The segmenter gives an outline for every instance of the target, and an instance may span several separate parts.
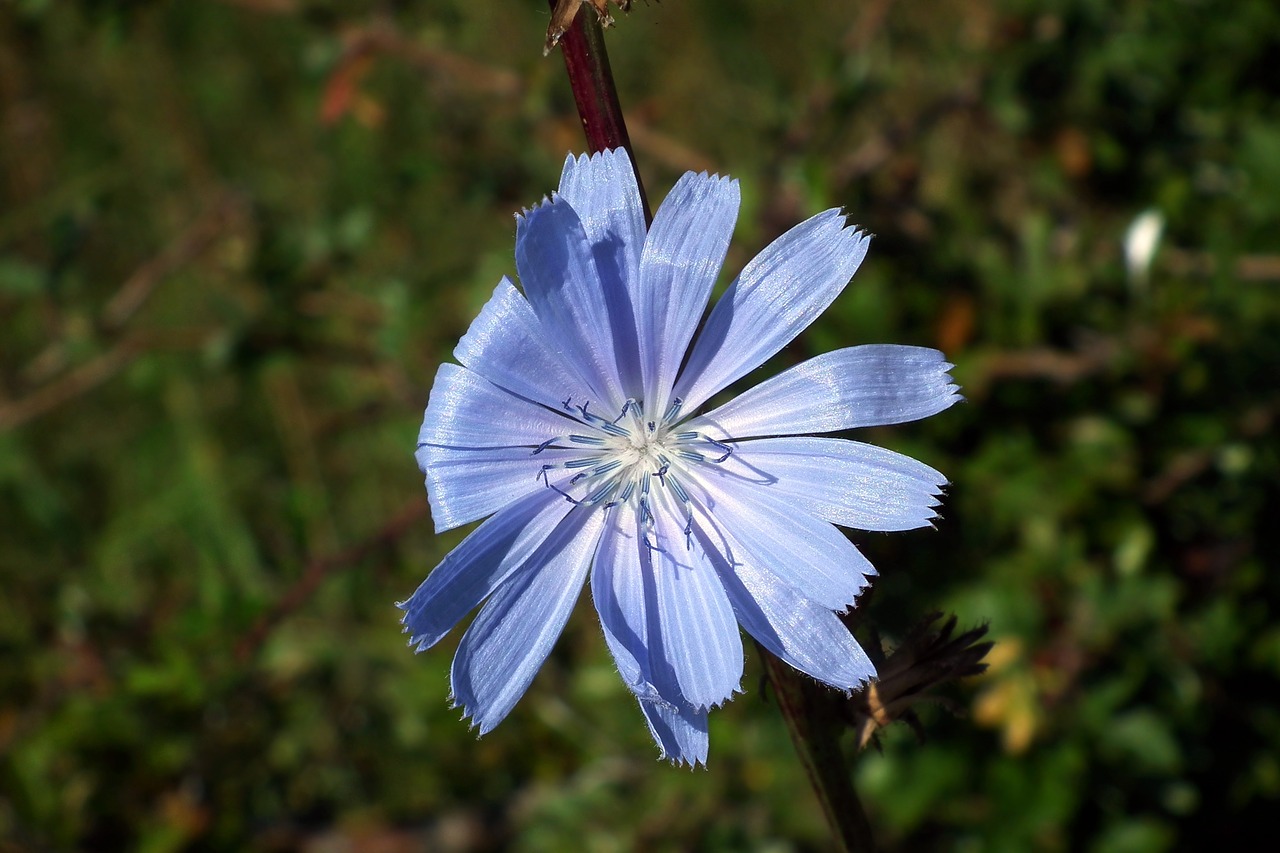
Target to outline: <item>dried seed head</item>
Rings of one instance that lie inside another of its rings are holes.
[[[952,681],[981,674],[987,667],[982,661],[993,645],[990,641],[980,642],[989,629],[984,625],[954,636],[957,619],[953,614],[940,626],[936,625],[944,614],[936,611],[925,617],[884,662],[877,662],[879,678],[854,695],[847,706],[860,749],[873,742],[879,730],[898,720],[905,722],[922,738],[923,731],[913,709],[918,702],[932,702],[959,714],[960,709],[944,697],[931,695],[935,689]]]

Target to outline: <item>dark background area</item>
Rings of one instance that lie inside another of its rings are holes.
[[[434,536],[412,450],[432,376],[502,274],[514,274],[512,214],[554,189],[565,153],[584,148],[559,55],[540,56],[549,10],[538,0],[339,2],[335,0],[6,0],[0,4],[0,850],[824,850],[828,835],[752,654],[740,698],[712,715],[710,769],[691,772],[661,764],[585,601],[529,693],[498,730],[477,742],[445,700],[455,636],[417,658],[407,650],[395,609],[463,533]],[[722,283],[783,229],[822,209],[841,205],[878,236],[852,286],[765,374],[825,349],[865,342],[916,343],[946,350],[969,402],[928,421],[858,435],[921,458],[953,479],[937,531],[855,536],[881,570],[867,614],[890,647],[933,608],[991,628],[990,673],[945,693],[957,710],[924,709],[925,743],[900,727],[857,760],[857,781],[885,850],[1152,852],[1243,844],[1246,825],[1272,816],[1280,788],[1278,544],[1267,532],[1280,516],[1280,100],[1280,7],[1265,0],[780,3],[775,0],[666,0],[636,7],[607,37],[639,164],[655,203],[685,169],[728,172],[741,180],[744,204]],[[1126,264],[1126,233],[1142,217],[1163,227],[1155,253]]]

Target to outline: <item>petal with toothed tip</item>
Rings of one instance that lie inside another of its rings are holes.
[[[677,183],[658,210],[645,243],[639,271],[639,284],[636,301],[640,348],[640,362],[647,418],[657,418],[666,410],[677,373],[704,312],[714,284],[724,262],[740,204],[740,192],[737,180],[687,172]]]
[[[674,391],[692,410],[737,379],[764,363],[810,325],[844,289],[867,254],[870,236],[855,227],[848,227],[844,213],[834,208],[814,216],[780,236],[751,260],[714,307],[692,350]]]
[[[874,531],[898,531],[930,526],[937,516],[935,510],[947,478],[926,464],[894,451],[859,442],[826,437],[801,436],[757,439],[733,443],[733,454],[721,464],[706,469],[706,476],[740,487],[756,488],[777,495],[793,507],[830,522],[851,528]]]
[[[566,158],[558,193],[573,206],[582,224],[597,271],[623,390],[627,397],[641,398],[643,392],[640,378],[635,300],[641,254],[645,243],[646,229],[643,206],[632,163],[625,149],[619,149]]]
[[[483,523],[448,554],[428,576],[408,600],[397,605],[404,611],[402,622],[416,651],[423,651],[436,643],[510,575],[530,561],[572,508],[559,495],[548,489],[541,489],[515,501]]]
[[[952,366],[938,350],[906,345],[862,345],[818,355],[765,381],[695,421],[698,426],[709,425],[719,437],[742,438],[828,432],[908,422],[936,414],[962,399],[948,372]]]
[[[579,509],[572,511],[517,572],[508,578],[495,592],[463,636],[451,669],[452,698],[455,706],[460,706],[483,736],[501,721],[526,691],[563,629],[581,590],[602,528],[604,514]]]

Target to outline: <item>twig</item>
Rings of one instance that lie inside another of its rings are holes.
[[[45,414],[103,384],[141,356],[159,349],[186,351],[203,347],[217,330],[213,328],[175,329],[131,334],[100,355],[75,368],[60,378],[25,396],[12,401],[0,401],[0,430],[15,428]]]
[[[371,536],[339,552],[310,560],[298,579],[240,641],[233,653],[237,661],[243,663],[253,656],[279,624],[302,606],[334,571],[362,561],[371,554],[396,542],[428,515],[428,507],[425,501],[419,498],[413,500]]]
[[[144,350],[137,339],[125,339],[101,355],[81,365],[62,377],[15,401],[0,403],[0,430],[12,429],[44,414],[104,383],[142,354]]]
[[[110,337],[116,337],[165,279],[207,251],[215,241],[244,217],[245,201],[236,194],[228,192],[217,199],[210,209],[200,216],[159,253],[141,264],[124,281],[108,301],[96,321],[96,328]],[[45,346],[22,370],[23,381],[32,385],[51,382],[54,376],[67,368],[70,348],[66,339],[58,338]],[[32,393],[33,398],[46,392],[47,387]],[[75,371],[87,368],[88,363]]]
[[[845,853],[862,853],[873,849],[870,827],[853,785],[852,777],[839,743],[839,706],[841,695],[809,679],[760,647],[785,721],[839,846]],[[589,147],[592,151],[631,146],[608,61],[600,21],[581,4],[574,22],[560,40],[568,75]],[[648,222],[652,220],[638,167],[636,177]],[[550,0],[553,12],[562,4]],[[593,0],[597,8],[604,4]]]
[[[114,331],[125,325],[144,304],[164,278],[201,255],[237,221],[245,206],[244,200],[237,195],[229,193],[218,199],[212,208],[200,217],[158,255],[135,270],[107,303],[101,315],[100,324],[104,331]]]
[[[840,742],[840,734],[844,727],[841,705],[843,696],[797,672],[757,643],[782,714],[787,723],[791,738],[841,851],[852,853],[875,850],[871,829],[852,781],[852,774]]]
[[[275,14],[292,14],[298,10],[298,0],[221,0],[228,5],[241,7],[256,12]]]
[[[1175,455],[1156,477],[1147,482],[1141,493],[1143,502],[1149,504],[1160,504],[1167,500],[1177,491],[1188,483],[1213,468],[1220,456],[1221,446],[1215,446],[1210,448],[1191,450]],[[1237,420],[1235,426],[1238,437],[1247,440],[1257,439],[1270,433],[1280,418],[1280,400],[1273,400],[1249,408]]]
[[[1163,257],[1163,264],[1172,274],[1184,276],[1188,275],[1211,276],[1216,274],[1223,265],[1228,267],[1228,274],[1239,280],[1265,282],[1280,281],[1280,255],[1267,255],[1255,254],[1238,256],[1233,259],[1218,258],[1207,252],[1168,247],[1160,252]]]
[[[635,162],[634,153],[618,98],[608,59],[600,21],[583,6],[579,9],[575,20],[559,41],[577,108],[589,148],[593,153],[608,149],[625,148],[631,155],[647,224],[653,220],[646,193]],[[558,5],[555,0],[549,0],[552,10]]]

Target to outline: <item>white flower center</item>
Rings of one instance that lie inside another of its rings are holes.
[[[647,524],[653,521],[652,507],[658,490],[664,490],[684,512],[688,536],[692,519],[691,500],[686,486],[695,465],[705,463],[719,464],[730,457],[732,448],[697,431],[680,429],[681,400],[675,399],[661,421],[644,420],[642,404],[634,400],[627,400],[616,420],[609,420],[590,412],[588,405],[572,407],[567,400],[564,408],[573,411],[584,431],[552,439],[532,451],[535,456],[550,447],[581,449],[581,455],[559,464],[544,464],[538,474],[545,484],[577,505],[610,507],[629,502],[635,506],[640,519]],[[566,480],[552,482],[551,471],[566,469],[577,472]]]

